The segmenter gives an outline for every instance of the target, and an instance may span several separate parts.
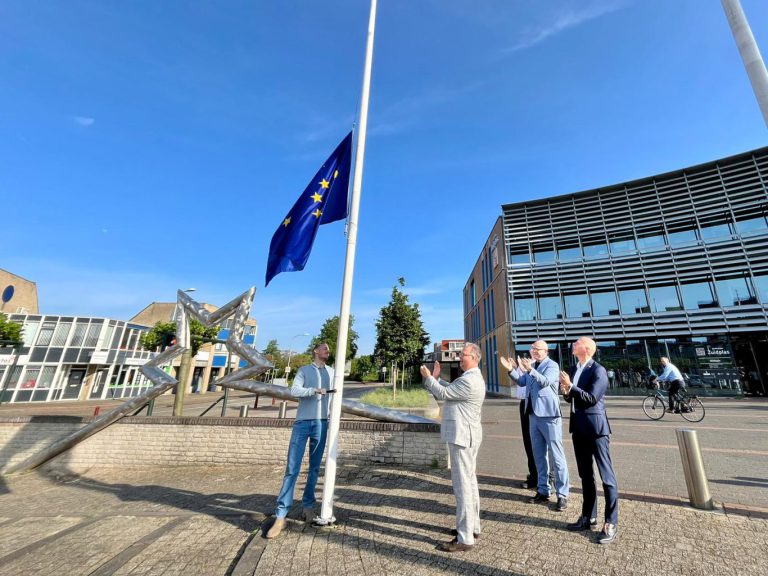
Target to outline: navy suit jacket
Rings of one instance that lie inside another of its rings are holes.
[[[572,401],[569,428],[569,432],[581,435],[597,437],[610,435],[611,431],[605,410],[604,396],[608,386],[608,379],[605,367],[591,359],[584,368],[579,378],[578,385],[572,387],[569,393],[564,395],[565,400]],[[569,371],[572,382],[577,368],[574,364]]]

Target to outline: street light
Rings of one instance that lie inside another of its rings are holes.
[[[297,334],[292,337],[290,341],[289,348],[289,354],[286,369],[286,375],[290,373],[290,363],[292,355],[292,345],[295,338],[300,337],[306,337],[311,336],[307,333],[303,333],[301,334]]]

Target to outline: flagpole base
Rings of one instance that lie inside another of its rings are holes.
[[[317,515],[313,521],[313,526],[324,527],[329,527],[335,524],[336,518],[332,515],[330,519],[325,519]]]

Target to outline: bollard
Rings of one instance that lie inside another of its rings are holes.
[[[147,411],[147,416],[152,416],[154,407],[155,400],[154,398],[149,401]]]
[[[698,509],[713,510],[714,506],[709,490],[701,452],[696,431],[691,429],[676,429],[676,434],[691,506]]]
[[[286,416],[287,406],[287,401],[284,400],[280,402],[279,411],[279,415],[278,417],[282,419],[287,417]]]
[[[259,395],[260,394],[256,394],[253,408],[254,410],[258,409]]]
[[[248,417],[248,413],[249,407],[246,405],[241,405],[240,408],[240,418],[244,418]]]
[[[95,417],[99,415],[100,411],[100,406],[96,406],[98,407],[95,407],[93,415]]]

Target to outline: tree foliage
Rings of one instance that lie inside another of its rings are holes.
[[[22,328],[20,324],[8,320],[7,316],[1,313],[0,314],[0,341],[4,341],[8,343],[20,343],[22,340]]]
[[[323,342],[328,343],[330,350],[329,365],[334,365],[335,361],[339,326],[339,315],[327,319],[323,325],[318,335],[312,338],[307,353],[312,355],[312,350],[319,344]],[[358,335],[353,329],[354,317],[350,314],[346,355],[346,360],[350,360],[355,357],[358,349],[357,343]]]
[[[377,338],[374,353],[377,362],[384,366],[388,366],[395,361],[398,365],[415,366],[422,362],[425,348],[430,342],[429,335],[424,329],[418,304],[410,304],[407,296],[398,286],[394,286],[390,302],[380,310],[380,315],[376,322]],[[405,284],[405,279],[401,278],[397,281],[402,288]]]
[[[353,360],[352,362],[350,378],[353,380],[364,381],[376,381],[378,374],[374,361],[373,355],[363,355]]]
[[[143,348],[150,350],[163,350],[174,343],[176,336],[176,322],[161,322],[156,323],[154,327],[148,332],[141,335],[140,342]],[[216,340],[220,330],[219,326],[206,327],[196,319],[190,319],[191,350],[192,356],[196,355],[201,346],[208,342]]]

